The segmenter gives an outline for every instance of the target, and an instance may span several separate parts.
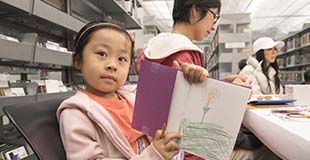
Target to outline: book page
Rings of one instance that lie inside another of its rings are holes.
[[[186,104],[188,100],[189,92],[191,86],[188,82],[187,84],[186,81],[183,76],[182,72],[177,72],[176,80],[175,81],[173,93],[171,102],[168,120],[167,126],[167,130],[173,132],[180,132],[180,126],[182,122],[181,122],[183,118],[181,118],[186,116],[185,110],[186,111]]]
[[[45,80],[46,89],[46,93],[56,93],[60,92],[59,88],[59,84],[58,80]]]
[[[202,84],[195,84],[191,85],[184,79],[182,74],[178,74],[178,76],[174,90],[172,103],[171,105],[168,124],[168,130],[174,131],[178,131],[182,136],[180,143],[182,149],[186,151],[207,159],[210,160],[228,160],[232,152],[237,135],[240,127],[247,103],[248,98],[250,93],[250,89],[209,78],[205,80]]]
[[[26,95],[24,89],[25,88],[19,87],[16,87],[12,88],[7,88],[9,89],[5,91],[6,96],[25,96]]]

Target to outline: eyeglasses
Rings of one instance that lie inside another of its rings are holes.
[[[213,23],[216,24],[216,23],[220,17],[219,15],[215,13],[211,10],[209,9],[208,11],[213,15],[214,21]]]

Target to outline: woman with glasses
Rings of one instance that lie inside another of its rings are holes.
[[[139,66],[141,60],[144,59],[155,62],[165,65],[170,66],[174,66],[174,63],[178,62],[179,66],[184,63],[192,64],[204,67],[204,60],[203,51],[195,45],[192,41],[201,41],[207,37],[214,29],[214,26],[218,20],[221,6],[220,0],[174,0],[173,17],[174,24],[172,33],[161,33],[154,38],[150,39],[146,47],[138,57],[136,64],[136,68],[138,72]]]

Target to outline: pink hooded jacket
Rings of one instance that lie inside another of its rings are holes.
[[[85,93],[78,91],[75,95],[64,101],[57,110],[57,116],[59,123],[61,136],[68,160],[119,160],[123,159],[138,160],[162,160],[164,159],[151,143],[140,155],[136,155],[119,127],[106,110],[99,104],[90,98]],[[120,89],[119,93],[123,95],[129,102],[133,104],[135,97],[135,86],[132,90],[124,89]]]

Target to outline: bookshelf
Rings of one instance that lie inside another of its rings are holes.
[[[106,18],[119,23],[128,29],[142,29],[140,22],[141,18],[138,13],[138,9],[141,9],[143,0],[108,0],[104,1],[96,0],[92,0],[88,1],[84,0],[26,0],[21,1],[17,0],[4,0],[0,2],[1,14],[5,15],[0,21],[0,69],[1,73],[13,73],[20,68],[31,68],[39,74],[44,70],[59,71],[63,73],[62,80],[67,84],[72,84],[72,64],[72,50],[74,49],[73,42],[74,37],[78,30],[89,21]],[[50,48],[46,43],[50,41],[55,43],[57,49]],[[21,75],[27,80],[28,73],[24,71]],[[58,49],[60,48],[65,49],[65,51]],[[11,39],[17,39],[13,42]]]
[[[304,79],[303,75],[305,71],[306,70],[310,69],[310,28],[309,24],[305,24],[302,30],[289,34],[287,37],[283,38],[285,45],[278,55],[277,60],[279,65],[280,71],[280,77],[283,84],[300,84],[304,83]]]
[[[205,66],[206,66],[209,72],[210,76],[211,77],[215,78],[219,78],[218,69],[219,71],[218,59],[219,61],[219,47],[218,43],[219,39],[218,29],[217,29],[211,41],[210,46],[207,51],[206,58],[206,62]]]
[[[207,50],[206,55],[206,66],[209,72],[211,78],[221,79],[228,75],[235,74],[239,71],[238,64],[241,59],[247,58],[252,44],[252,33],[249,28],[250,20],[249,14],[231,14],[227,15],[222,15],[217,28],[213,37],[211,41],[210,46]]]

